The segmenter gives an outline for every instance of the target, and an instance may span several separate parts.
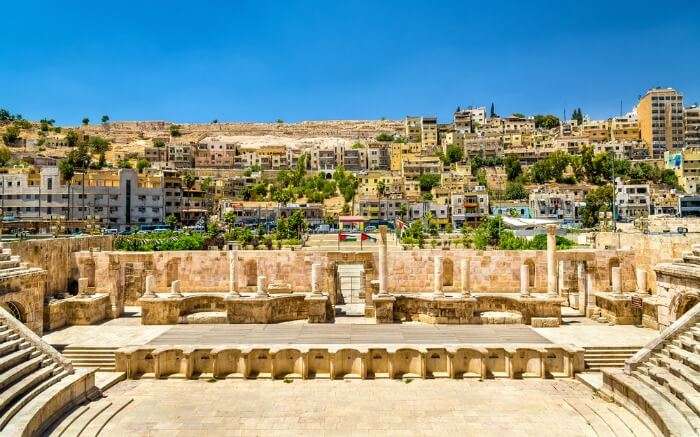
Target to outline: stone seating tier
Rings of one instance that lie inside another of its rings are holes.
[[[663,435],[700,435],[700,304],[697,305],[626,362],[624,371],[619,369],[603,369],[605,389],[614,399],[634,412],[643,412],[651,418]]]
[[[369,346],[328,348],[300,347],[285,348],[227,347],[138,346],[119,349],[116,353],[116,369],[127,373],[128,378],[148,378],[225,379],[230,378],[253,379],[329,379],[430,378],[569,378],[583,370],[583,349],[568,345],[535,344],[526,346],[508,347],[501,345],[465,345],[450,347],[404,347],[395,349]]]
[[[0,306],[0,435],[16,436],[37,435],[55,419],[94,393],[94,372],[82,369],[77,370],[54,349],[43,341],[30,330]]]

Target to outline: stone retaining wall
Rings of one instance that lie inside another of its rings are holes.
[[[377,347],[293,348],[274,349],[264,348],[204,347],[177,347],[173,346],[151,347],[146,346],[123,348],[116,352],[116,370],[126,372],[128,378],[181,378],[194,379],[203,378],[288,379],[292,378],[313,379],[439,378],[569,378],[584,370],[583,349],[565,345],[531,345],[519,347],[508,347],[489,345],[464,345],[449,348],[439,347],[412,347],[393,349]]]

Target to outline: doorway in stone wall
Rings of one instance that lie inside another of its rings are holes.
[[[364,296],[364,266],[361,264],[342,264],[337,266],[337,275],[336,279],[337,283],[336,311],[338,315],[355,316],[364,316],[364,309],[365,305]]]

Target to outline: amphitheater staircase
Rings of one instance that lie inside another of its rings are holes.
[[[663,434],[669,436],[700,435],[700,303],[660,335],[659,339],[646,346],[626,363],[624,371],[617,369],[603,369],[605,389],[614,399],[634,411],[646,413],[654,422]]]
[[[48,432],[47,435],[54,437],[92,437],[100,435],[111,420],[132,402],[133,399],[114,401],[109,398],[104,398],[84,405],[76,409],[68,415],[63,418],[58,426]]]
[[[630,358],[639,351],[640,347],[611,346],[609,347],[585,347],[584,358],[585,367],[587,371],[599,371],[603,368],[620,368],[624,367],[625,361]]]
[[[66,358],[70,360],[73,366],[83,368],[93,368],[99,371],[113,372],[115,369],[115,351],[119,348],[113,347],[74,346],[72,345],[61,348],[57,348]]]
[[[23,435],[29,431],[30,435],[47,420],[63,412],[63,408],[69,409],[74,401],[82,401],[87,395],[84,389],[90,385],[85,382],[90,379],[86,371],[76,372],[68,361],[4,309],[0,307],[0,435]],[[82,385],[84,395],[80,400],[64,394],[71,391],[73,384]]]

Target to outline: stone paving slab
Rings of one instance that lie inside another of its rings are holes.
[[[275,344],[392,344],[398,345],[439,344],[445,345],[452,344],[545,344],[551,342],[528,326],[522,325],[371,325],[336,324],[323,325],[278,324],[274,325],[176,325],[149,341],[149,345],[159,345],[174,344],[181,345],[192,344],[196,345]]]
[[[102,435],[154,436],[205,435],[209,436],[352,435],[386,435],[525,436],[568,436],[623,435],[646,436],[652,435],[642,422],[619,406],[594,397],[592,392],[577,380],[499,380],[475,381],[436,380],[316,381],[264,381],[128,380],[118,384],[108,391],[107,399],[117,403],[126,399],[134,400],[105,424]]]

